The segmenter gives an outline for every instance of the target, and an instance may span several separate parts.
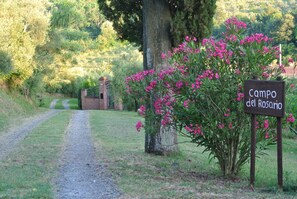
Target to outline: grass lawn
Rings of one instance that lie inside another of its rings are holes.
[[[130,112],[102,111],[91,111],[91,125],[93,137],[96,147],[98,159],[107,165],[120,188],[127,198],[222,198],[297,198],[297,191],[294,189],[297,184],[297,140],[292,140],[284,139],[284,182],[285,188],[290,190],[283,193],[277,192],[276,157],[275,145],[267,151],[268,156],[262,156],[256,160],[256,188],[255,192],[251,191],[249,187],[249,165],[245,165],[241,174],[237,179],[225,179],[221,174],[216,163],[208,161],[208,154],[202,154],[203,148],[198,148],[192,143],[188,143],[186,138],[179,138],[179,153],[171,156],[157,156],[144,153],[144,134],[135,132],[135,123],[141,119],[136,113]]]
[[[54,108],[57,109],[64,109],[63,102],[63,100],[67,100],[67,99],[69,100],[68,104],[69,104],[70,109],[74,110],[78,110],[79,109],[78,106],[78,99],[76,98],[67,98],[59,96],[48,96],[44,98],[41,107],[45,108],[49,108],[51,103],[54,99],[58,99],[58,100]]]
[[[52,182],[51,182],[55,175],[57,168],[57,160],[63,143],[64,133],[69,121],[71,113],[70,111],[64,111],[49,120],[38,127],[21,143],[19,148],[10,154],[7,158],[0,162],[0,198],[53,198]]]

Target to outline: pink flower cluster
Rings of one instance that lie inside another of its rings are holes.
[[[155,73],[156,72],[152,69],[153,70],[147,70],[139,72],[130,76],[126,78],[126,83],[128,83],[130,81],[138,82],[142,81],[145,77],[151,75]]]
[[[152,89],[156,87],[157,83],[157,81],[155,80],[151,81],[150,83],[145,89],[146,92],[150,92]]]
[[[268,120],[264,120],[263,129],[268,129],[269,127],[269,121]]]
[[[222,123],[219,123],[217,127],[220,129],[222,129],[226,126]]]
[[[144,126],[142,122],[140,121],[139,120],[136,124],[136,129],[139,133],[141,129],[141,128],[145,127]]]
[[[183,106],[186,108],[190,107],[189,106],[189,104],[190,100],[188,100],[190,99],[186,100],[183,102]]]
[[[144,105],[141,105],[139,109],[138,108],[138,113],[142,116],[146,115],[145,114],[146,109]]]
[[[195,135],[199,134],[197,135],[203,135],[202,128],[202,126],[197,124],[196,125],[190,124],[189,126],[185,126],[185,130],[188,132],[193,134]]]
[[[197,40],[197,38],[195,37],[190,36],[186,36],[185,39],[185,41],[189,42],[192,41],[196,42]]]
[[[293,113],[290,113],[286,120],[288,123],[292,123],[296,120],[295,119],[292,114]]]
[[[239,101],[243,100],[244,96],[244,94],[242,93],[237,93],[237,99],[235,100]]]
[[[227,50],[227,44],[226,42],[222,40],[218,41],[218,42],[211,38],[212,39],[203,39],[202,44],[202,46],[211,46],[211,47],[206,49],[206,51],[209,57],[217,57],[220,59],[225,59],[225,62],[228,64],[230,64],[230,60],[233,54],[233,52],[229,50]]]
[[[242,40],[240,42],[241,45],[248,44],[256,42],[257,43],[268,42],[273,40],[270,38],[269,38],[261,33],[255,33],[257,34],[253,34],[249,36],[248,36]]]
[[[233,26],[234,27],[235,27],[237,31],[241,29],[246,29],[246,24],[244,22],[240,21],[235,17],[231,17],[233,18],[228,18],[230,19],[226,20],[225,25],[227,30],[231,30]]]
[[[195,83],[194,82],[191,86],[192,89],[199,89],[202,84],[202,79],[206,79],[207,78],[211,80],[215,79],[219,79],[220,77],[218,73],[214,73],[213,70],[208,69],[206,70],[201,74],[203,75],[200,75],[196,78]]]
[[[183,83],[182,81],[178,81],[178,83],[177,81],[175,85],[176,87],[178,89],[182,88],[184,84]]]
[[[173,109],[172,104],[176,101],[173,97],[169,95],[166,95],[162,98],[157,98],[154,103],[155,114],[156,113],[157,115],[161,115],[166,112],[165,111],[164,109],[163,111],[163,106],[167,109],[165,110],[169,110],[169,111]]]
[[[224,117],[229,117],[230,115],[230,109],[226,109],[228,110],[224,113]]]
[[[170,68],[166,70],[161,70],[158,74],[159,80],[163,80],[166,76],[170,76],[171,75],[176,71],[172,68]]]
[[[295,62],[294,61],[293,58],[288,58],[288,62],[291,63]]]
[[[232,35],[226,35],[225,38],[226,41],[233,42],[237,41],[238,37],[236,35],[230,34]]]
[[[170,112],[166,112],[166,113],[163,117],[161,121],[161,125],[164,126],[165,126],[171,123],[172,122]]]

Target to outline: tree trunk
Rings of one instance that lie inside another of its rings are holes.
[[[148,70],[153,69],[157,70],[164,69],[168,67],[167,63],[161,58],[161,52],[167,53],[171,49],[172,45],[170,34],[170,23],[172,19],[169,8],[168,0],[143,0],[143,40],[144,62],[144,70]],[[175,130],[171,128],[165,128],[160,126],[160,121],[152,121],[153,119],[146,117],[146,125],[151,125],[150,130],[146,130],[145,141],[145,152],[149,153],[162,154],[169,154],[177,151],[177,136]],[[154,94],[152,94],[151,99],[151,103],[147,105],[147,109],[153,109]]]

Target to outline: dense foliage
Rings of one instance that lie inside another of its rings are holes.
[[[182,44],[167,54],[162,54],[163,59],[169,59],[171,68],[159,72],[152,70],[140,72],[131,76],[126,79],[128,93],[142,98],[146,105],[150,100],[150,93],[154,92],[155,100],[153,106],[141,106],[139,111],[147,117],[155,118],[161,121],[162,126],[173,127],[183,135],[189,137],[199,146],[204,146],[206,151],[210,152],[211,157],[217,160],[224,175],[237,175],[242,165],[248,161],[250,148],[250,117],[243,110],[243,81],[258,75],[259,79],[274,80],[284,72],[283,65],[274,66],[270,64],[280,55],[278,47],[272,47],[272,39],[262,34],[244,35],[246,24],[232,17],[225,22],[226,32],[221,33],[224,39],[216,40],[212,38],[204,39],[200,44],[195,37],[187,36]],[[268,117],[258,117],[257,140],[260,144],[258,150],[265,148],[265,146],[274,142],[276,138],[275,126],[273,126],[273,119]],[[284,122],[295,122],[292,114],[287,113]],[[153,128],[138,122],[136,126],[137,130],[144,126],[144,128]]]

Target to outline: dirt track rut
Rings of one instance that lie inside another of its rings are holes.
[[[110,177],[106,172],[103,166],[98,163],[95,158],[95,153],[93,145],[91,141],[89,122],[89,115],[87,111],[75,111],[70,122],[66,136],[64,153],[60,161],[60,167],[58,176],[56,180],[56,197],[60,199],[83,199],[81,198],[90,199],[100,199],[117,198],[121,195],[117,190]]]

